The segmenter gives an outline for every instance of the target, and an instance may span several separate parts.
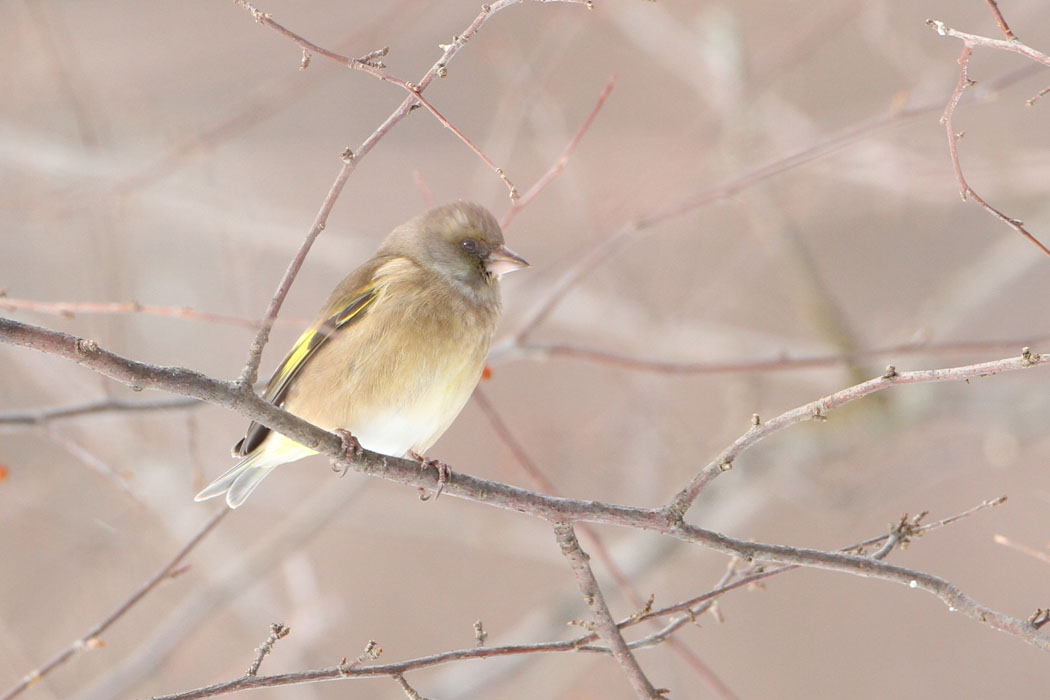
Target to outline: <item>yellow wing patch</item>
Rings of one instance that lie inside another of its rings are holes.
[[[294,379],[319,348],[341,327],[362,316],[363,312],[374,302],[378,295],[377,286],[374,282],[361,288],[335,313],[318,326],[306,330],[298,339],[289,353],[269,381],[263,398],[276,405],[282,405]],[[234,448],[234,456],[245,456],[258,447],[270,432],[265,426],[252,421],[245,436]]]

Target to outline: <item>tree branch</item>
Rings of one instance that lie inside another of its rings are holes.
[[[892,366],[881,376],[847,388],[793,409],[763,423],[757,414],[753,416],[752,427],[710,462],[675,496],[667,510],[667,517],[672,520],[681,518],[706,486],[720,474],[731,469],[734,461],[742,452],[765,437],[797,423],[812,420],[825,420],[829,412],[841,406],[894,385],[951,381],[967,381],[1008,371],[1027,368],[1046,361],[1050,357],[1033,354],[1026,346],[1019,357],[971,365],[941,369],[899,372]]]
[[[507,510],[524,513],[556,523],[590,522],[649,530],[747,559],[761,559],[847,572],[894,581],[928,591],[968,617],[1013,634],[1034,645],[1050,650],[1050,637],[1024,621],[998,613],[969,599],[950,583],[933,576],[861,557],[741,541],[683,523],[682,517],[700,489],[745,449],[770,433],[801,421],[823,417],[837,406],[897,384],[966,380],[1034,366],[1050,359],[1027,350],[1019,357],[960,367],[901,373],[891,372],[787,412],[765,425],[757,424],[700,473],[668,506],[660,509],[646,509],[599,502],[553,497],[460,473],[451,474],[443,488],[447,494]],[[416,488],[436,489],[438,476],[431,470],[420,472],[417,461],[390,457],[365,450],[351,462],[346,462],[341,439],[270,404],[236,383],[217,380],[187,369],[156,366],[130,360],[104,350],[93,341],[0,318],[0,341],[66,357],[112,378],[136,386],[163,389],[199,398],[234,410],[317,451],[338,459],[357,471]]]
[[[1023,222],[1008,215],[991,205],[970,186],[964,176],[958,152],[958,142],[962,135],[954,130],[953,115],[964,91],[976,83],[969,78],[968,68],[973,46],[983,46],[1016,53],[1050,67],[1050,56],[1029,47],[1017,40],[1005,21],[994,0],[988,1],[998,24],[1007,38],[1003,41],[957,31],[937,20],[928,19],[925,23],[942,36],[947,36],[963,40],[963,49],[957,61],[960,67],[959,79],[940,120],[946,129],[950,156],[958,183],[962,200],[972,199],[975,203],[1027,239],[1049,257],[1050,250],[1023,226]]]
[[[615,76],[610,76],[602,90],[595,105],[574,136],[570,140],[557,160],[520,198],[513,199],[511,205],[500,220],[501,228],[506,229],[521,210],[525,207],[564,171],[566,164],[585,134],[590,128],[611,93],[615,83]]]
[[[371,642],[365,652],[350,664],[343,663],[331,668],[253,678],[245,677],[184,692],[152,698],[155,700],[189,700],[213,697],[251,688],[281,686],[347,678],[397,676],[408,672],[443,664],[474,659],[542,653],[584,652],[609,654],[611,649],[591,643],[599,637],[594,631],[572,639],[556,642],[508,645],[494,647],[476,646],[471,649],[455,650],[381,666],[361,667],[367,659],[375,660],[379,656],[375,642]],[[773,569],[758,570],[729,583],[734,571],[728,571],[716,588],[704,594],[682,602],[623,619],[616,625],[621,630],[680,611],[689,611],[687,615],[672,621],[663,630],[628,644],[631,649],[653,646],[668,639],[672,633],[706,609],[712,601],[730,591],[799,568],[799,565],[787,565]],[[876,558],[885,556],[895,547],[910,539],[943,527],[1005,501],[1005,496],[984,502],[966,511],[926,525],[916,525],[917,517],[905,524],[906,516],[892,532],[841,548],[840,552],[857,551],[879,544],[884,545],[871,557]]]
[[[554,526],[555,534],[562,552],[569,562],[572,568],[581,592],[593,618],[594,631],[607,645],[634,689],[637,696],[642,700],[651,700],[662,697],[662,692],[658,692],[647,678],[624,639],[606,604],[602,593],[588,562],[589,556],[581,549],[572,525],[567,523],[559,523]]]

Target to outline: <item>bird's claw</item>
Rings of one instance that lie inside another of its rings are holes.
[[[341,438],[342,445],[339,457],[332,460],[332,468],[340,477],[345,476],[349,469],[348,462],[359,456],[362,453],[363,449],[358,439],[345,429],[337,428],[333,432]]]
[[[435,501],[440,496],[446,483],[450,480],[451,474],[451,469],[447,464],[436,459],[428,459],[413,451],[409,453],[412,458],[420,462],[421,471],[426,470],[428,468],[433,468],[437,471],[438,483],[434,496]],[[424,494],[421,488],[420,500],[424,501],[429,500],[429,495]]]

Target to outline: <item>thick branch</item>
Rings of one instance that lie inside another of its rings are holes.
[[[549,496],[460,473],[452,473],[443,487],[446,494],[508,510],[525,513],[556,523],[592,522],[654,531],[747,559],[760,559],[836,570],[893,581],[934,593],[953,609],[980,622],[1011,633],[1036,646],[1050,650],[1050,637],[1024,620],[1009,617],[976,603],[948,582],[931,575],[861,557],[737,540],[684,523],[675,508],[649,509]],[[92,341],[0,318],[0,341],[32,348],[71,359],[105,375],[136,386],[162,389],[192,396],[233,409],[317,451],[346,461],[341,439],[260,399],[249,389],[178,367],[159,367],[129,360],[104,350]],[[1034,366],[1050,358],[1026,351],[1021,357],[968,366],[889,375],[865,382],[789,412],[775,420],[776,429],[825,414],[834,407],[896,384],[961,380]],[[357,471],[416,488],[436,489],[438,480],[433,470],[420,471],[417,461],[386,456],[365,450],[347,465]],[[758,426],[740,439],[746,443],[730,448],[738,453],[771,430]]]

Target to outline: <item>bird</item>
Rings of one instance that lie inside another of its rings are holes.
[[[492,214],[478,204],[460,201],[428,210],[392,230],[371,258],[348,275],[335,289],[270,378],[262,398],[323,429],[336,432],[353,446],[396,457],[422,457],[454,421],[474,390],[484,370],[489,346],[502,308],[499,280],[504,274],[529,266],[526,260],[505,246],[501,228]],[[254,421],[232,451],[240,461],[194,496],[197,502],[224,495],[229,508],[238,508],[274,468],[316,452]]]

